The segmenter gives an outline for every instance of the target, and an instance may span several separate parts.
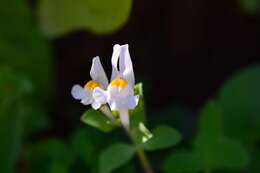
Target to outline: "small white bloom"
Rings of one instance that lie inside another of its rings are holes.
[[[101,105],[106,103],[106,100],[96,100],[93,96],[93,92],[97,89],[99,88],[106,89],[108,85],[108,80],[101,63],[99,57],[95,57],[92,62],[92,66],[90,71],[90,75],[92,79],[86,83],[84,87],[81,87],[81,86],[77,84],[72,87],[71,93],[74,98],[78,100],[81,100],[81,103],[85,105],[90,105],[94,108],[92,109],[99,109]]]
[[[134,88],[135,82],[132,62],[130,56],[128,45],[115,45],[113,49],[112,62],[112,70],[111,81],[107,88],[107,91],[100,89],[102,88],[97,88],[93,93],[93,97],[97,100],[102,101],[106,100],[110,107],[114,111],[119,111],[121,120],[125,126],[129,127],[129,123],[128,110],[136,107],[138,103],[139,97],[134,95]],[[119,69],[117,68],[119,63]]]

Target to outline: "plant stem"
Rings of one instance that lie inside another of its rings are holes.
[[[154,173],[154,172],[145,154],[143,149],[142,148],[138,148],[140,149],[137,149],[137,154],[139,158],[140,162],[142,165],[145,172],[146,173]]]
[[[104,114],[109,118],[111,122],[115,123],[116,121],[116,119],[114,118],[112,113],[107,105],[103,105],[100,107],[100,111]]]
[[[136,149],[137,153],[137,155],[142,166],[145,172],[146,173],[154,173],[154,172],[149,161],[148,160],[142,147],[138,145],[134,138],[134,136],[130,128],[130,126],[129,122],[127,123],[122,123],[122,127],[125,131],[128,136],[134,145]],[[125,116],[129,117],[128,112],[129,111],[124,112],[126,111],[120,111],[120,115],[122,113]],[[123,117],[122,116],[122,115],[119,116]],[[121,120],[122,122],[122,119]]]

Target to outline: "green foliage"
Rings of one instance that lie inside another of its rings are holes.
[[[259,100],[260,96],[260,77],[259,79],[260,73],[260,66],[256,66],[246,69],[232,77],[231,80],[228,80],[223,87],[220,92],[220,97],[219,101],[221,106],[223,110],[223,117],[225,132],[228,136],[234,138],[243,142],[243,143],[251,145],[260,140],[260,104]]]
[[[87,124],[100,130],[104,132],[108,132],[112,130],[115,126],[104,114],[99,111],[92,109],[90,109],[84,113],[81,118],[82,121]]]
[[[191,165],[194,169],[193,172],[203,171],[210,172],[215,170],[228,169],[237,169],[245,167],[248,163],[248,154],[241,145],[237,142],[233,140],[226,138],[223,133],[221,125],[222,124],[221,117],[221,111],[218,105],[214,102],[209,102],[202,111],[200,115],[201,116],[199,126],[199,130],[193,147],[193,151],[189,152],[186,151],[178,153],[178,155],[172,154],[166,162],[164,166],[166,171],[170,173],[171,172],[182,173],[187,171],[187,167]],[[188,161],[182,161],[186,159],[185,158],[190,160]]]
[[[203,168],[203,163],[199,153],[191,151],[181,150],[170,155],[165,161],[164,165],[164,169],[166,173],[193,173],[201,171]]]
[[[69,32],[80,29],[86,29],[94,33],[99,34],[105,34],[110,33],[122,27],[126,22],[129,16],[131,10],[132,2],[131,0],[78,0],[74,1],[66,0],[40,0],[38,7],[38,14],[40,23],[43,30],[48,36],[55,37],[60,36]]]
[[[109,147],[101,153],[99,163],[99,173],[110,173],[110,172],[126,163],[132,158],[135,152],[135,149],[131,146],[127,144],[121,143],[116,143],[118,144],[113,144],[113,145]]]
[[[260,167],[260,150],[259,148],[257,149],[254,151],[253,150],[251,163],[250,167],[251,165],[250,169],[251,167],[250,172],[253,173],[259,173]]]
[[[145,143],[144,142],[144,147],[145,149],[150,151],[155,150],[162,149],[166,148],[171,147],[177,144],[181,141],[181,135],[174,129],[170,127],[165,125],[162,125],[157,127],[152,131],[153,137]]]
[[[73,158],[74,158],[71,151],[68,147],[64,142],[60,140],[55,138],[51,138],[51,139],[31,145],[29,149],[27,150],[26,155],[26,160],[30,162],[31,172],[46,173],[68,173],[70,172],[70,168],[72,164]]]
[[[46,94],[49,88],[49,83],[51,79],[51,71],[50,52],[48,48],[47,42],[42,38],[38,31],[36,26],[32,21],[31,15],[26,3],[24,1],[14,0],[5,0],[1,3],[0,10],[0,20],[4,23],[0,28],[0,64],[10,67],[17,72],[27,76],[28,80],[32,80],[33,84],[35,87],[35,92],[40,93]]]
[[[239,0],[239,2],[246,12],[251,13],[255,13],[259,12],[260,8],[260,0]]]
[[[0,19],[3,24],[0,28],[0,111],[0,135],[1,139],[0,148],[0,172],[10,173],[15,172],[15,167],[20,150],[25,138],[26,134],[32,132],[32,128],[38,129],[45,128],[47,121],[45,123],[36,123],[40,120],[45,120],[45,109],[43,105],[44,101],[42,100],[47,100],[48,96],[51,70],[50,53],[47,43],[41,36],[38,31],[36,26],[33,22],[29,9],[25,1],[13,0],[5,0],[1,2],[0,11]]]
[[[106,144],[105,142],[102,142],[102,140],[106,140],[104,135],[106,134],[101,133],[95,129],[87,128],[85,128],[87,127],[76,130],[73,134],[73,136],[70,143],[71,143],[70,147],[74,156],[76,160],[81,160],[82,164],[80,169],[85,173],[85,169],[89,170],[89,172],[97,172],[98,162],[100,151]],[[87,168],[82,170],[82,166],[83,165]]]
[[[30,92],[31,86],[28,80],[22,77],[18,77],[13,71],[8,68],[1,67],[0,72],[0,136],[1,140],[0,145],[0,172],[10,173],[14,172],[14,166],[16,162],[16,158],[20,149],[22,141],[22,136],[24,128],[23,124],[25,115],[25,112],[23,108],[23,104],[18,104],[24,97],[26,95]]]
[[[76,131],[73,136],[72,143],[72,147],[73,153],[83,160],[86,164],[87,166],[88,164],[95,165],[96,160],[94,159],[94,155],[95,155],[97,151],[96,150],[96,146],[94,145],[92,139],[91,141],[91,136],[88,134],[86,130],[81,129],[77,131]]]

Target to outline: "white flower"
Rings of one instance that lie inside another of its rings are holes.
[[[107,91],[100,88],[98,88],[93,92],[93,96],[97,101],[102,102],[107,102],[112,110],[120,112],[120,117],[123,124],[128,127],[129,125],[129,121],[128,110],[136,107],[138,103],[139,97],[134,95],[134,88],[135,82],[132,62],[129,54],[128,45],[115,45],[113,49],[112,62],[112,70],[111,81],[107,88]],[[119,63],[119,69],[117,68]]]
[[[108,80],[101,63],[99,57],[95,57],[92,61],[92,66],[90,71],[90,75],[92,79],[86,83],[84,87],[81,87],[81,86],[77,84],[72,87],[71,93],[74,98],[78,100],[81,100],[81,103],[85,105],[90,105],[94,108],[92,109],[99,109],[101,105],[106,103],[106,101],[104,100],[96,100],[93,96],[93,92],[97,89],[99,88],[106,89],[108,85]]]

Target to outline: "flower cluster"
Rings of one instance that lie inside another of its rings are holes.
[[[86,83],[84,87],[77,84],[72,87],[71,93],[74,98],[81,101],[82,104],[87,105],[91,105],[95,109],[99,109],[103,104],[108,104],[112,111],[118,111],[120,116],[121,121],[124,126],[129,127],[129,123],[128,110],[133,109],[138,105],[139,96],[134,94],[134,89],[135,81],[132,63],[128,47],[128,45],[121,45],[116,44],[113,48],[113,52],[111,60],[112,64],[112,71],[111,80],[109,84],[108,79],[102,66],[99,57],[93,58],[92,65],[90,72],[91,80]]]

